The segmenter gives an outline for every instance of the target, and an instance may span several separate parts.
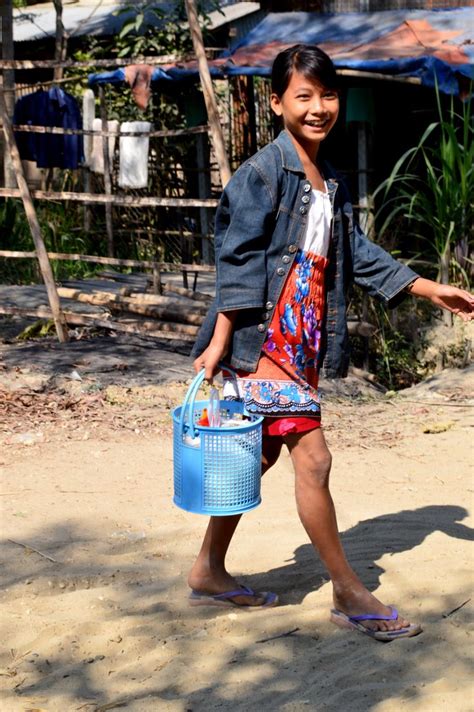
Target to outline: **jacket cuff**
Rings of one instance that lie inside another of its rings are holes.
[[[386,305],[390,310],[400,305],[409,294],[406,290],[407,287],[420,277],[419,275],[408,267],[404,265],[402,273],[398,275],[397,284],[396,288],[383,295]]]
[[[229,289],[221,288],[219,296],[216,303],[217,311],[221,312],[244,309],[263,309],[265,297],[263,291],[254,288],[250,289],[239,287],[238,289],[230,288]]]

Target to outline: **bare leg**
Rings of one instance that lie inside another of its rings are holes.
[[[225,558],[234,533],[242,515],[220,517],[211,517],[205,534],[201,549],[188,577],[188,583],[191,588],[197,591],[214,594],[221,593],[239,588],[239,584],[227,571],[225,567]],[[265,473],[278,459],[283,443],[282,439],[277,437],[263,438],[262,472]],[[260,605],[265,598],[250,598],[246,596],[239,596],[233,599],[237,604]]]
[[[327,569],[332,581],[334,606],[347,615],[373,614],[378,615],[390,615],[391,610],[371,594],[362,583],[348,563],[343,550],[338,531],[334,505],[329,489],[329,476],[331,464],[331,455],[327,447],[321,428],[309,432],[285,435],[285,442],[289,448],[296,475],[295,486],[297,506],[301,521]],[[367,621],[364,625],[379,630],[397,630],[408,625],[406,620],[399,618],[394,621]]]

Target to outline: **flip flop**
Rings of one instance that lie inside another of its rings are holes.
[[[249,610],[267,608],[277,605],[278,601],[277,594],[270,592],[261,592],[257,593],[247,587],[242,586],[238,589],[218,594],[210,594],[192,590],[189,599],[190,606],[197,606],[206,605],[210,606],[233,607],[241,608]],[[263,603],[256,605],[237,603],[231,599],[243,595],[256,598],[264,598]]]
[[[410,624],[409,626],[396,630],[384,631],[371,629],[361,623],[361,621],[366,621],[370,620],[379,621],[388,621],[397,620],[398,616],[398,611],[394,606],[388,606],[391,610],[391,615],[387,616],[368,614],[352,616],[347,615],[336,609],[331,609],[331,621],[339,627],[358,631],[376,640],[387,642],[399,638],[415,636],[422,632],[422,627],[418,624]]]

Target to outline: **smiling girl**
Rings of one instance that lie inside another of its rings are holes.
[[[321,427],[321,414],[317,388],[320,371],[330,378],[346,376],[349,356],[346,317],[347,293],[352,281],[390,306],[395,306],[409,293],[427,298],[467,320],[474,316],[474,298],[465,291],[423,279],[364,236],[353,217],[350,198],[343,183],[328,163],[320,160],[319,147],[337,121],[339,109],[338,81],[330,57],[313,45],[297,45],[279,53],[272,68],[272,110],[283,119],[284,131],[271,143],[242,165],[225,188],[216,214],[215,241],[217,274],[216,298],[199,333],[194,351],[196,371],[203,370],[210,381],[224,359],[238,374],[226,380],[225,395],[244,399],[248,411],[263,415],[263,472],[276,462],[284,444],[289,449],[295,473],[295,494],[300,519],[332,579],[334,607],[330,619],[339,626],[357,630],[381,641],[420,634],[422,626],[411,623],[371,594],[353,571],[342,550],[329,483],[331,457]],[[230,605],[249,608],[270,607],[279,601],[273,592],[255,592],[238,584],[225,568],[225,556],[241,515],[210,519],[199,555],[189,575],[192,605]]]

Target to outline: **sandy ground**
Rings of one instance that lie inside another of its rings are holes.
[[[179,510],[172,503],[172,447],[169,408],[180,403],[186,385],[83,387],[46,389],[41,377],[30,374],[29,386],[15,384],[15,370],[3,371],[4,425],[0,428],[1,526],[4,559],[1,568],[0,682],[4,711],[93,712],[125,708],[134,712],[232,710],[395,712],[467,712],[473,709],[472,663],[472,443],[473,371],[444,373],[394,398],[377,394],[354,397],[327,395],[324,412],[327,438],[334,455],[332,485],[342,535],[349,558],[372,591],[426,628],[417,638],[384,644],[333,627],[328,620],[332,594],[323,567],[308,543],[296,513],[290,464],[287,453],[264,479],[262,505],[244,517],[229,555],[229,566],[243,584],[279,593],[281,606],[265,611],[188,608],[186,577],[204,530],[205,518]]]

